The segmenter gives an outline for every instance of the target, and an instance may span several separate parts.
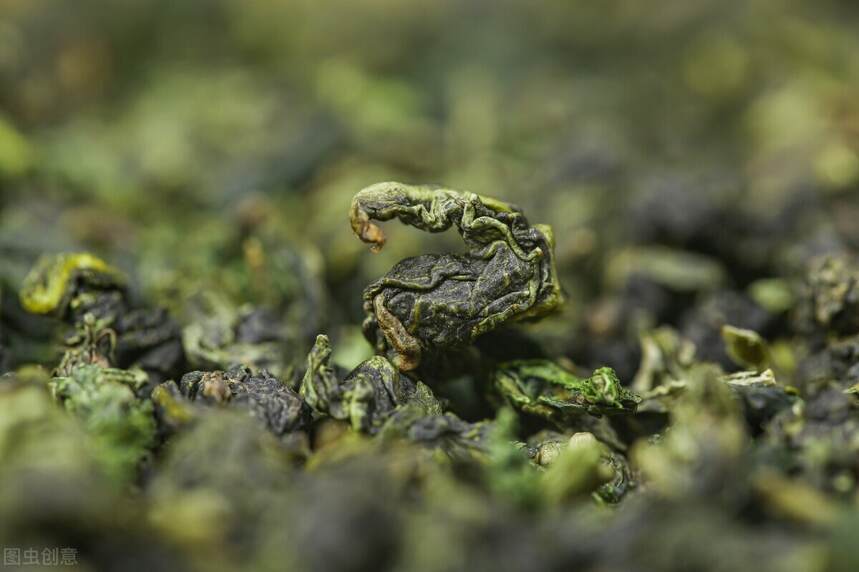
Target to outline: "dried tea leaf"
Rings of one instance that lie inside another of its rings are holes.
[[[132,302],[126,287],[126,277],[100,259],[88,253],[43,256],[26,277],[20,291],[21,306],[36,314],[50,314],[72,326],[73,332],[66,341],[68,351],[61,368],[69,369],[78,363],[96,363],[125,369],[137,366],[146,371],[153,386],[174,374],[183,366],[185,359],[178,326],[163,308],[140,306]]]
[[[612,368],[599,368],[588,378],[580,378],[565,370],[554,362],[546,360],[525,360],[501,364],[494,373],[495,387],[505,400],[517,410],[549,420],[558,425],[565,426],[581,414],[595,415],[633,413],[641,400],[638,396],[622,386]]]
[[[133,480],[142,461],[148,456],[150,448],[154,446],[156,426],[152,413],[152,402],[138,398],[135,392],[147,384],[147,375],[141,370],[128,371],[91,365],[83,365],[74,368],[66,377],[54,377],[49,384],[53,396],[68,411],[81,420],[92,442],[94,456],[101,464],[108,475],[119,483],[127,483]]]
[[[153,391],[153,398],[159,418],[168,432],[177,430],[207,413],[207,409],[233,409],[244,412],[258,422],[260,426],[279,438],[290,449],[300,454],[306,446],[305,431],[309,429],[311,418],[311,409],[298,394],[279,379],[264,371],[255,375],[249,368],[238,367],[227,371],[191,372],[183,376],[178,384],[172,380],[162,384]]]
[[[751,330],[739,328],[728,325],[723,325],[721,333],[728,354],[734,362],[745,368],[758,371],[762,371],[767,368],[770,362],[770,353],[767,342],[758,334]]]
[[[562,304],[562,297],[554,262],[552,232],[547,226],[530,226],[521,211],[515,206],[475,194],[425,186],[413,186],[391,182],[377,184],[362,190],[353,199],[350,215],[353,231],[376,252],[382,248],[386,239],[382,230],[374,221],[399,220],[403,223],[428,232],[441,232],[455,225],[468,249],[466,254],[428,254],[402,260],[384,277],[369,286],[364,292],[365,334],[380,352],[390,351],[398,368],[405,371],[417,368],[424,352],[463,345],[509,321],[542,317]]]
[[[320,335],[308,356],[307,369],[301,384],[300,392],[317,414],[349,422],[354,430],[374,434],[390,415],[401,406],[410,405],[424,415],[441,414],[441,406],[426,385],[403,374],[382,356],[375,356],[363,362],[347,374],[338,374],[330,364],[331,348],[327,336]]]

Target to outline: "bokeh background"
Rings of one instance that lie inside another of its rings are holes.
[[[846,0],[567,1],[339,0],[134,0],[120,1],[1,0],[0,5],[0,256],[8,367],[46,359],[31,321],[17,319],[16,289],[39,253],[92,250],[127,272],[139,296],[167,305],[184,327],[217,312],[233,317],[245,305],[269,308],[303,327],[302,344],[322,330],[332,334],[342,365],[353,365],[371,350],[360,339],[361,289],[403,256],[459,248],[457,235],[427,236],[407,228],[391,228],[387,251],[375,257],[352,235],[347,220],[350,197],[363,186],[384,180],[439,184],[501,198],[522,205],[531,221],[554,225],[562,280],[570,301],[563,313],[532,332],[546,352],[585,366],[611,364],[628,380],[638,363],[638,333],[659,324],[672,324],[703,347],[703,357],[725,362],[724,355],[705,355],[720,323],[730,322],[769,334],[777,329],[779,310],[791,307],[790,292],[773,276],[792,276],[813,253],[857,247],[859,206],[859,6]],[[202,290],[211,297],[194,306]]]

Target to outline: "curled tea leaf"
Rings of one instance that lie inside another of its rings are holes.
[[[88,253],[72,253],[41,257],[25,279],[20,294],[21,305],[29,312],[36,314],[51,314],[62,318],[76,295],[88,287],[93,288],[122,289],[124,281],[121,273],[99,258]]]
[[[382,248],[387,238],[375,221],[399,220],[403,223],[428,232],[440,232],[456,226],[467,247],[466,254],[427,254],[402,260],[385,275],[364,291],[365,335],[381,352],[390,351],[398,368],[405,371],[417,368],[424,353],[429,350],[467,345],[479,336],[509,321],[541,317],[560,306],[562,297],[553,258],[553,237],[549,227],[529,224],[518,207],[487,197],[448,189],[389,182],[366,187],[354,197],[350,212],[353,231],[376,252]]]
[[[237,367],[228,371],[192,372],[183,376],[177,385],[173,380],[159,386],[152,394],[157,407],[160,418],[167,423],[183,424],[193,417],[193,410],[183,404],[188,402],[220,408],[233,408],[246,411],[274,435],[280,437],[300,432],[310,426],[310,408],[298,394],[277,378],[266,372],[254,374],[247,368]]]
[[[585,413],[596,415],[634,412],[641,398],[622,386],[612,368],[598,368],[590,378],[582,379],[565,370],[555,363],[547,360],[523,360],[502,364],[494,374],[495,389],[517,410],[546,419],[563,426],[567,417]]]
[[[75,332],[66,339],[67,350],[59,371],[71,369],[74,365],[89,363],[123,369],[139,367],[148,374],[153,386],[180,372],[185,359],[178,326],[163,308],[137,305],[129,295],[125,276],[99,258],[87,253],[77,253],[41,257],[24,281],[20,293],[21,305],[31,313],[48,314],[72,326]]]
[[[81,420],[94,446],[95,455],[107,474],[121,482],[126,482],[134,477],[138,465],[146,456],[150,447],[155,444],[155,422],[152,416],[152,402],[138,399],[134,393],[148,382],[145,372],[138,370],[124,370],[86,365],[75,368],[67,377],[54,377],[49,384],[53,395],[67,410]]]
[[[375,356],[363,362],[346,375],[339,374],[330,364],[331,347],[327,336],[320,335],[308,356],[307,369],[300,388],[300,393],[317,414],[348,421],[356,431],[375,433],[390,415],[401,406],[414,405],[422,415],[441,414],[441,407],[427,386],[402,374],[384,356]]]

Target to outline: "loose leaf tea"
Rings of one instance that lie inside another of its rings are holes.
[[[431,350],[465,345],[508,321],[541,317],[557,308],[562,300],[554,259],[552,230],[544,225],[530,226],[519,208],[495,199],[447,189],[391,183],[380,183],[362,190],[353,198],[350,216],[353,232],[377,253],[384,245],[387,237],[375,221],[399,220],[403,223],[428,232],[440,232],[455,226],[466,244],[467,254],[422,255],[400,261],[383,277],[364,290],[364,309],[367,315],[363,325],[365,334],[380,352],[392,350],[395,365],[406,371],[416,369],[424,353]]]
[[[222,0],[108,2],[0,1],[0,543],[3,569],[212,572],[516,572],[857,572],[859,565],[859,8],[854,2],[721,1],[537,0],[533,2]]]
[[[381,423],[399,408],[411,404],[429,413],[441,414],[441,406],[427,386],[402,374],[383,356],[375,356],[361,363],[353,370],[339,379],[330,364],[331,348],[327,336],[320,335],[308,357],[307,369],[300,388],[301,395],[320,417],[329,416],[336,420],[347,420],[355,431],[375,432]]]
[[[500,365],[495,375],[496,388],[515,407],[527,413],[551,419],[559,419],[571,414],[586,413],[597,415],[606,413],[633,412],[640,398],[622,386],[614,371],[610,368],[600,368],[588,379],[581,379],[564,370],[552,362],[538,360],[506,363]]]
[[[120,272],[93,255],[86,253],[42,257],[24,280],[20,294],[21,304],[27,311],[38,314],[50,314],[70,324],[73,328],[66,340],[67,351],[58,369],[65,372],[78,363],[97,363],[102,366],[113,365],[123,368],[138,367],[146,371],[152,383],[159,382],[180,370],[184,362],[184,352],[179,335],[179,328],[163,308],[142,307],[133,303],[126,288],[126,279]]]

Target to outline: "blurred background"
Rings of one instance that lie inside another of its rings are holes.
[[[333,335],[339,363],[351,367],[371,350],[360,338],[361,290],[405,255],[460,249],[456,233],[430,237],[404,227],[391,228],[387,251],[374,256],[352,235],[347,220],[350,196],[366,185],[385,180],[441,184],[519,203],[532,222],[550,223],[556,231],[558,263],[569,302],[563,313],[530,332],[544,352],[584,366],[613,365],[627,380],[638,366],[640,333],[661,323],[675,326],[702,348],[703,357],[729,364],[715,339],[721,322],[752,328],[772,338],[793,298],[783,279],[800,273],[811,255],[859,245],[859,33],[859,6],[846,0],[791,2],[768,0],[561,1],[345,0],[134,0],[118,1],[0,0],[0,275],[8,367],[47,359],[33,321],[20,319],[16,291],[39,253],[90,249],[124,270],[139,298],[166,305],[184,328],[221,319],[229,334],[241,338],[242,323],[262,310],[290,331],[271,334],[291,341],[284,365],[298,358],[318,331]]]

